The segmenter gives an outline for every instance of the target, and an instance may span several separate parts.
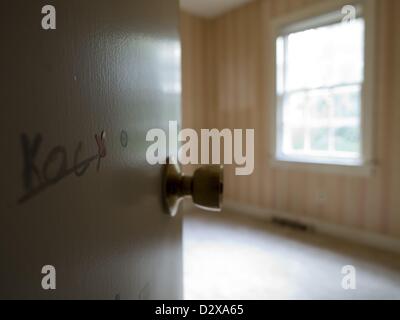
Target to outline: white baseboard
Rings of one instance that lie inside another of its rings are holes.
[[[266,209],[234,202],[228,201],[224,203],[224,210],[232,211],[236,213],[243,214],[265,220],[270,220],[273,218],[281,218],[309,226],[317,232],[357,243],[384,250],[394,252],[400,254],[400,239],[398,239],[375,233],[335,224],[323,222],[323,221],[316,219],[273,210]]]

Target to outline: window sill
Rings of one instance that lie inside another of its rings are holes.
[[[362,165],[356,165],[334,164],[323,163],[305,162],[296,161],[294,160],[273,158],[270,162],[271,166],[275,168],[279,168],[288,170],[303,171],[317,173],[322,173],[340,175],[357,176],[364,177],[368,177],[372,176],[375,169],[373,165],[364,164]]]

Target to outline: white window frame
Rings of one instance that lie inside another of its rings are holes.
[[[374,61],[375,53],[375,38],[376,34],[375,27],[375,12],[376,5],[375,0],[329,0],[294,13],[273,19],[270,25],[272,43],[271,44],[272,67],[270,69],[269,79],[271,96],[270,107],[271,112],[269,114],[271,133],[270,149],[271,165],[291,169],[331,173],[367,176],[371,175],[374,169],[373,146],[373,110],[375,91],[374,81],[375,77],[375,65]],[[341,164],[325,163],[322,161],[296,160],[279,156],[277,143],[279,134],[277,124],[279,120],[277,115],[281,109],[277,95],[276,40],[284,34],[295,32],[325,25],[330,18],[337,21],[338,14],[342,14],[342,8],[347,5],[353,5],[362,16],[365,21],[365,33],[364,72],[364,78],[361,97],[361,135],[362,139],[361,152],[362,163],[352,164]]]

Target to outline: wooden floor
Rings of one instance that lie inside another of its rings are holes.
[[[304,232],[270,224],[266,222],[228,213],[217,214],[213,213],[202,213],[195,211],[185,216],[184,225],[184,289],[185,299],[400,299],[400,256],[331,238],[310,232]],[[343,290],[342,285],[342,267],[350,264],[356,268],[356,290]]]

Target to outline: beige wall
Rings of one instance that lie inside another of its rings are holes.
[[[396,13],[400,12],[400,0],[377,0],[377,47],[374,116],[374,139],[377,170],[372,177],[360,177],[314,173],[274,168],[269,165],[269,150],[268,113],[270,108],[268,86],[268,70],[271,66],[271,59],[268,55],[268,44],[269,22],[271,18],[301,9],[320,1],[312,0],[259,0],[212,20],[205,20],[183,13],[181,23],[183,50],[183,116],[185,127],[204,128],[254,128],[256,132],[256,162],[254,174],[248,177],[238,177],[233,175],[233,168],[226,168],[226,199],[241,203],[319,219],[330,222],[393,236],[400,237],[400,30],[400,20],[396,18]],[[320,189],[327,194],[327,200],[322,203],[317,199]]]

